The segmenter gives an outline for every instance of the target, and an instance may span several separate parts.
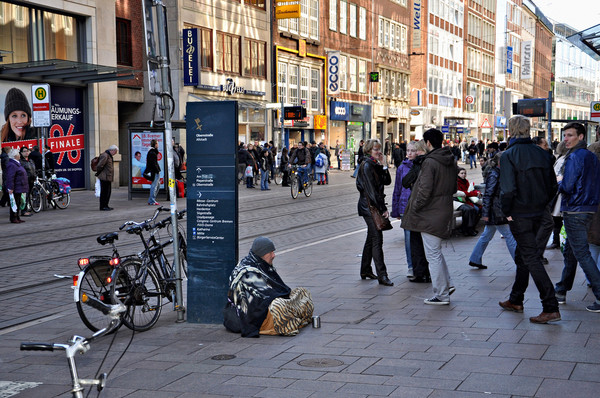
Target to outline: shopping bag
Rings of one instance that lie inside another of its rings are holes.
[[[253,170],[252,166],[247,166],[247,168],[246,168],[244,176],[247,177],[253,177]]]
[[[95,186],[95,195],[98,199],[100,197],[101,189],[100,184],[100,180],[98,179],[96,179]]]

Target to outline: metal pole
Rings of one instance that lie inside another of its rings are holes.
[[[552,102],[553,100],[552,95],[552,91],[549,91],[548,95],[547,106],[547,115],[548,119],[547,123],[548,137],[547,141],[549,146],[551,147],[552,141],[552,124],[551,126],[552,120]]]
[[[285,144],[284,122],[284,100],[282,97],[281,102],[280,122],[281,124],[281,147],[283,150],[283,148]],[[289,152],[289,147],[288,149],[288,154]]]
[[[176,283],[177,317],[177,322],[185,322],[184,316],[185,308],[183,305],[183,297],[181,275],[181,270],[179,258],[178,226],[175,181],[175,174],[173,158],[172,132],[171,119],[171,101],[173,98],[170,89],[169,81],[168,46],[166,40],[166,33],[167,25],[165,8],[161,0],[155,0],[154,5],[158,7],[157,12],[158,38],[160,58],[159,56],[161,75],[161,103],[163,111],[165,124],[165,133],[168,173],[168,186],[170,201],[170,211],[172,223],[172,235],[173,239],[174,263]]]

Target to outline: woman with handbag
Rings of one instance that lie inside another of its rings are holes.
[[[378,279],[380,285],[393,286],[388,276],[383,253],[383,230],[391,228],[388,217],[389,213],[385,201],[384,186],[391,184],[391,178],[381,144],[378,139],[370,139],[363,146],[364,159],[359,168],[356,183],[360,195],[358,203],[358,215],[363,217],[367,225],[367,235],[362,254],[360,275],[362,279]],[[375,263],[377,277],[373,272],[371,266],[372,259]],[[387,220],[387,226],[377,225],[375,221],[385,223]]]

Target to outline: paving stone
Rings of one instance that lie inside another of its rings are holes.
[[[598,396],[598,383],[594,383],[582,381],[577,381],[553,379],[545,379],[542,383],[534,397],[545,398],[562,398],[566,397],[573,398],[589,398]]]
[[[533,396],[542,382],[543,378],[522,376],[491,374],[489,373],[472,373],[457,389],[464,391],[478,392],[487,394],[491,393],[515,395],[526,396]]]
[[[442,369],[447,370],[473,372],[505,374],[511,374],[519,363],[519,360],[511,358],[506,358],[466,355],[455,355],[450,361],[446,362]]]
[[[576,363],[571,362],[553,361],[546,361],[527,359],[522,360],[513,373],[514,375],[525,376],[531,376],[558,379],[566,379],[573,378],[572,373]],[[600,366],[598,366],[598,367],[600,371]]]
[[[540,359],[546,351],[548,347],[547,345],[539,344],[525,344],[521,343],[517,344],[513,343],[502,343],[492,352],[491,356],[506,357],[521,358],[536,359]]]
[[[598,382],[599,377],[600,373],[600,364],[577,363],[572,374],[565,373],[564,375],[571,380],[581,381]]]

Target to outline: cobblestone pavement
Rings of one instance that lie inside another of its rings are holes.
[[[384,250],[393,288],[359,279],[360,254],[365,236],[364,223],[357,217],[352,221],[329,230],[326,238],[311,239],[308,230],[302,244],[292,242],[283,231],[273,238],[278,249],[275,263],[284,280],[291,286],[305,286],[311,291],[315,304],[315,313],[321,316],[321,328],[305,327],[297,337],[262,336],[258,339],[244,339],[227,331],[220,325],[177,323],[175,313],[164,311],[157,325],[151,331],[136,334],[124,357],[109,377],[108,386],[100,397],[325,397],[330,398],[385,397],[597,397],[600,386],[600,314],[587,312],[584,307],[594,299],[580,271],[561,311],[563,320],[553,325],[534,325],[527,320],[541,311],[538,293],[532,282],[526,295],[524,313],[505,312],[497,304],[507,298],[514,278],[514,267],[503,240],[497,235],[490,244],[483,258],[488,270],[475,270],[468,266],[468,257],[477,238],[455,237],[444,243],[444,253],[457,289],[449,306],[424,306],[423,300],[431,295],[431,285],[410,283],[407,279],[403,235],[398,222],[394,222],[394,229],[384,233]],[[67,396],[69,374],[62,353],[19,352],[20,341],[66,341],[71,334],[88,334],[68,296],[71,290],[60,285],[65,294],[45,295],[43,286],[23,294],[15,292],[1,294],[4,318],[18,317],[50,301],[60,308],[51,315],[0,329],[0,397],[44,397]],[[78,358],[81,376],[89,377],[95,373],[111,341],[108,337],[92,344],[92,351]],[[123,328],[116,338],[103,371],[108,371],[129,342],[132,333]],[[116,222],[137,211],[122,197],[110,203],[119,210],[106,215]],[[550,261],[547,269],[553,281],[558,281],[562,267],[561,252],[554,250],[544,253]],[[349,173],[337,172],[331,176],[340,187],[328,186],[324,189],[345,189]],[[261,192],[239,192],[247,201],[264,198]],[[240,255],[245,254],[250,242],[240,241]],[[78,217],[97,217],[95,213],[83,211]],[[4,236],[0,246],[9,247]],[[33,217],[49,217],[51,212]],[[307,199],[318,201],[318,195]],[[48,292],[58,291],[47,286]]]

